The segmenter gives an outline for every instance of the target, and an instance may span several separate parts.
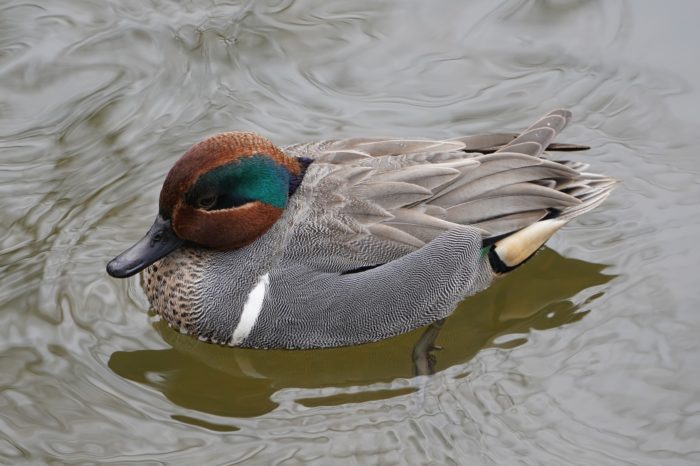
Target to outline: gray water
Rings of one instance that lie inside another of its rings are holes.
[[[56,0],[41,2],[6,0],[0,7],[0,462],[6,464],[80,463],[195,464],[465,464],[688,465],[700,463],[700,305],[697,272],[700,231],[699,79],[699,2],[542,0],[287,2],[136,1]],[[180,335],[153,319],[136,278],[122,282],[106,276],[104,263],[141,236],[154,217],[160,184],[172,163],[193,143],[220,130],[253,130],[283,144],[321,138],[366,135],[449,137],[477,132],[521,129],[554,107],[572,108],[574,119],[561,140],[592,145],[592,150],[574,157],[623,182],[603,206],[570,224],[532,261],[485,292],[464,301],[442,329],[436,375],[413,377],[410,352],[421,331],[374,344],[335,350],[295,352],[239,350],[202,344]]]

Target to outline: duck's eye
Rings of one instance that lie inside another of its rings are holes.
[[[217,198],[216,196],[206,196],[199,198],[197,202],[197,207],[201,209],[208,210],[212,208],[216,204]]]

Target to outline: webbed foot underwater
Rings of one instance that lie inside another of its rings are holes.
[[[157,220],[143,239],[108,264],[108,274],[122,278],[143,271],[143,286],[153,308],[173,327],[209,343],[256,348],[315,348],[353,345],[385,339],[446,318],[463,298],[487,288],[493,279],[523,264],[564,224],[601,204],[616,184],[612,178],[583,171],[588,167],[580,162],[548,160],[545,151],[581,150],[584,146],[551,143],[572,117],[567,110],[554,110],[520,134],[485,134],[445,140],[360,138],[321,141],[278,148],[257,134],[236,132],[218,134],[195,145],[178,160],[168,174],[161,190]]]

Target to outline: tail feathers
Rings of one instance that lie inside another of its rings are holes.
[[[586,146],[552,143],[553,139],[570,122],[571,114],[568,110],[557,109],[542,117],[524,131],[509,141],[506,134],[470,141],[473,147],[482,144],[502,144],[493,156],[483,156],[475,158],[481,163],[480,175],[484,173],[484,179],[471,180],[467,188],[459,188],[455,182],[453,191],[442,195],[436,202],[446,204],[448,219],[460,223],[476,224],[492,233],[484,242],[492,268],[497,274],[506,273],[521,265],[536,253],[553,234],[574,218],[595,208],[605,200],[618,181],[606,176],[585,172],[587,164],[575,161],[550,161],[535,159],[537,163],[527,165],[524,161],[541,156],[546,149],[570,151],[586,149]],[[487,166],[500,168],[491,173],[487,170]]]
[[[572,207],[565,210],[556,218],[568,222],[568,221],[595,208],[603,202],[614,188],[618,182],[618,180],[600,175],[588,174],[583,174],[590,180],[585,188],[579,188],[574,192],[569,193],[583,202],[577,206]],[[596,179],[591,178],[596,176]]]
[[[576,217],[593,209],[602,203],[614,188],[618,181],[614,179],[600,175],[586,173],[581,175],[582,186],[576,186],[571,194],[581,201],[580,204],[566,208],[553,218],[546,218],[531,224],[495,242],[489,251],[489,261],[495,273],[502,274],[509,272],[526,262],[530,258],[563,226]]]

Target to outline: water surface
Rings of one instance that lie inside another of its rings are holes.
[[[0,5],[0,421],[0,463],[335,464],[700,464],[700,320],[697,269],[700,250],[694,246],[700,234],[700,161],[697,148],[700,66],[696,57],[698,2],[532,0],[452,2],[297,2],[128,1],[62,0],[36,2],[9,0]],[[435,375],[414,377],[410,351],[422,331],[355,348],[296,352],[231,349],[199,343],[174,332],[151,316],[137,280],[117,281],[105,275],[105,262],[141,236],[154,218],[159,187],[168,168],[193,142],[221,130],[253,130],[284,144],[319,138],[365,135],[448,137],[484,131],[519,130],[554,107],[572,108],[575,116],[563,139],[593,146],[574,157],[623,182],[603,206],[566,227],[528,264],[483,293],[464,301],[441,330]]]

